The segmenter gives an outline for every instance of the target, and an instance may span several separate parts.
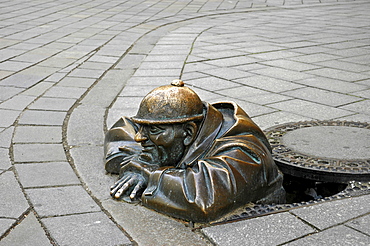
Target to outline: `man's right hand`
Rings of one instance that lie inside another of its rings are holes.
[[[110,193],[112,197],[118,199],[125,196],[129,196],[131,200],[133,200],[140,197],[143,191],[147,186],[147,181],[144,176],[138,173],[132,172],[127,172],[111,187],[111,191]]]

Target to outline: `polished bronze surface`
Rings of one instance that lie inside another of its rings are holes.
[[[153,90],[143,100],[136,116],[132,118],[123,117],[106,133],[105,149],[106,160],[105,167],[108,172],[119,174],[119,179],[111,188],[112,197],[130,202],[140,201],[145,206],[174,217],[195,222],[208,222],[216,220],[226,214],[251,202],[264,204],[273,203],[280,203],[285,201],[285,192],[282,186],[282,175],[272,159],[269,143],[261,130],[237,104],[230,102],[226,102],[211,104],[201,101],[195,92],[185,86],[182,81],[176,81],[168,86],[162,86]]]

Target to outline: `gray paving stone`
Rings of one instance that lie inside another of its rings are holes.
[[[291,97],[286,96],[274,93],[265,92],[267,93],[265,94],[261,94],[257,95],[249,96],[244,97],[243,100],[257,104],[262,105],[267,105],[272,103],[284,101],[292,99]]]
[[[274,67],[270,67],[272,68],[268,68],[256,70],[255,69],[254,73],[279,79],[289,81],[294,81],[306,79],[314,76],[306,73],[280,68]]]
[[[203,89],[211,91],[215,91],[232,88],[239,87],[240,85],[234,82],[233,82],[223,79],[211,76],[207,76],[209,77],[185,81],[186,85],[190,88],[194,86]]]
[[[201,72],[203,73],[228,80],[232,80],[237,79],[248,77],[252,75],[251,73],[236,69],[232,68],[223,67],[223,68],[212,69],[203,71]]]
[[[320,229],[325,229],[329,227],[346,221],[368,213],[370,212],[370,208],[368,204],[370,196],[365,194],[364,196],[356,197],[323,203],[318,205],[291,210],[292,213],[298,216],[309,223]]]
[[[17,110],[22,110],[28,106],[34,99],[35,101],[35,97],[32,96],[18,95],[0,104],[0,108],[6,109]]]
[[[177,78],[180,76],[181,72],[181,67],[174,69],[154,69],[156,70],[149,69],[145,69],[145,70],[140,68],[135,72],[134,76],[152,77],[159,76],[164,76]]]
[[[370,115],[368,114],[354,113],[356,114],[354,114],[347,116],[339,118],[337,119],[340,120],[355,121],[366,122],[370,122]]]
[[[69,76],[74,77],[89,78],[98,79],[104,72],[104,70],[88,69],[77,69],[73,71]]]
[[[314,245],[319,243],[321,245],[336,245],[340,246],[353,245],[369,245],[370,241],[370,237],[347,227],[341,225],[309,236],[298,240],[286,245]]]
[[[5,246],[19,245],[40,246],[52,245],[46,235],[41,225],[37,220],[34,214],[32,212],[26,216],[23,221],[12,230],[0,243],[0,245]]]
[[[312,120],[312,118],[307,117],[287,112],[279,111],[255,117],[253,117],[253,121],[262,129],[266,129],[278,125],[286,123],[304,121],[308,120]]]
[[[66,112],[54,111],[46,111],[30,110],[26,110],[22,115],[20,118],[18,123],[21,124],[42,125],[62,126],[63,124],[64,119],[66,116]]]
[[[0,85],[5,85],[17,87],[22,88],[28,88],[36,84],[46,77],[46,76],[31,74],[22,73],[18,73],[11,76],[0,81]]]
[[[184,61],[186,57],[186,55],[149,55],[151,56],[147,56],[145,59],[146,62],[154,62],[167,61],[165,62],[172,61]]]
[[[48,163],[26,164],[16,164],[15,166],[19,176],[19,178],[24,188],[35,187],[41,187],[62,185],[66,185],[81,184],[77,177],[70,165],[66,162],[54,162],[52,163]]]
[[[352,103],[356,102],[360,100],[360,98],[352,96],[337,93],[319,89],[306,87],[307,88],[302,88],[282,93],[288,96],[305,100],[317,103],[335,107]]]
[[[39,96],[52,86],[54,85],[54,83],[48,82],[40,82],[34,86],[22,92],[23,95],[34,96]]]
[[[0,218],[0,236],[2,236],[16,221],[17,220],[13,219]],[[1,241],[0,243],[1,245]]]
[[[47,67],[62,68],[64,68],[74,63],[75,61],[74,59],[68,58],[50,57],[46,59],[39,63],[39,65]]]
[[[278,51],[262,53],[258,54],[248,55],[248,57],[256,58],[258,59],[265,60],[269,60],[280,59],[289,58],[302,55],[302,54],[297,52],[291,51],[287,51],[283,50],[285,51]]]
[[[322,77],[317,76],[317,77],[310,78],[298,81],[295,81],[298,83],[309,86],[328,90],[336,92],[345,93],[349,93],[359,91],[361,91],[367,88],[366,85],[363,85],[359,83],[355,83],[342,81],[335,79],[333,79]]]
[[[44,94],[45,97],[60,98],[72,98],[77,99],[81,97],[84,92],[85,94],[86,90],[85,88],[75,87],[67,87],[59,86],[55,86],[51,88]]]
[[[102,144],[104,137],[104,132],[103,125],[100,123],[104,121],[105,108],[101,107],[85,106],[80,106],[74,110],[72,115],[70,117],[67,131],[68,137],[68,144],[73,145],[80,145]]]
[[[223,95],[227,97],[236,98],[242,98],[260,95],[263,95],[267,93],[266,91],[252,87],[248,86],[240,86],[228,89],[226,89],[217,91],[218,93]]]
[[[61,161],[65,161],[66,158],[62,144],[14,144],[14,161],[19,163],[24,162],[40,162]]]
[[[132,77],[127,81],[127,85],[124,90],[120,93],[120,96],[135,96],[133,95],[127,95],[129,94],[125,92],[127,86],[146,86],[150,86],[150,88],[155,88],[153,87],[169,84],[174,80],[174,77],[170,76],[172,77],[158,76],[160,77]],[[206,75],[203,75],[203,77],[206,77]],[[150,91],[149,89],[148,93]]]
[[[350,94],[357,96],[368,99],[370,99],[370,89],[362,91],[352,93]]]
[[[344,81],[353,82],[366,79],[369,79],[370,75],[366,75],[358,73],[350,72],[337,69],[327,68],[323,68],[319,69],[306,72],[309,73],[321,76],[335,79]]]
[[[7,148],[0,148],[0,170],[6,170],[10,168],[11,166],[10,158],[9,153],[9,149]]]
[[[24,89],[8,86],[0,86],[0,101],[3,101],[8,99],[23,91]]]
[[[351,57],[343,59],[342,59],[343,61],[356,63],[364,65],[368,65],[369,63],[370,56],[369,54],[365,54],[361,56],[359,56]]]
[[[98,246],[101,245],[132,245],[132,244],[126,235],[111,221],[107,217],[103,212],[99,212],[97,213],[91,213],[49,218],[42,219],[42,221],[50,231],[51,235],[59,245],[77,245],[75,246],[94,245]]]
[[[117,177],[106,174],[104,167],[103,161],[104,155],[103,146],[84,146],[82,147],[76,147],[71,149],[71,154],[73,158],[75,163],[76,169],[82,180],[86,183],[93,195],[102,201],[104,200],[111,199],[109,192],[110,192],[110,186],[114,184]]]
[[[328,67],[344,70],[352,72],[361,72],[368,71],[370,70],[370,66],[368,66],[357,64],[346,62],[337,60],[333,60],[331,61],[327,61],[319,63],[317,63],[318,65]]]
[[[34,206],[35,210],[40,217],[56,216],[100,211],[99,207],[83,188],[82,186],[64,186],[66,187],[44,188],[26,189],[26,192]]]
[[[0,121],[0,127],[7,127],[11,126],[18,117],[20,113],[20,111],[8,110],[4,109],[0,109],[0,116],[1,114]]]
[[[16,129],[13,140],[14,143],[61,143],[62,141],[62,128],[57,126],[18,126]]]
[[[367,234],[368,235],[370,235],[370,215],[366,215],[364,216],[346,223],[346,225],[357,230]]]
[[[96,80],[91,78],[86,78],[68,77],[64,77],[58,84],[58,86],[72,87],[76,87],[87,88],[91,86]]]
[[[278,67],[286,69],[289,69],[297,71],[303,71],[315,69],[320,68],[320,67],[315,65],[299,62],[292,61],[288,60],[276,60],[272,61],[262,62],[262,64],[265,64],[271,66]]]
[[[323,120],[328,119],[333,119],[346,116],[351,114],[350,112],[345,110],[331,107],[324,105],[319,104],[305,101],[298,99],[294,99],[292,100],[275,103],[269,105],[270,107],[300,115],[311,118]]]
[[[349,104],[345,106],[339,107],[346,110],[350,110],[356,112],[358,112],[366,114],[370,114],[370,100],[362,100],[362,101]]]
[[[11,140],[13,135],[14,127],[7,127],[9,128],[4,128],[4,130],[0,131],[0,147],[3,148],[9,148],[11,144]]]
[[[0,194],[0,217],[5,218],[11,218],[18,219],[29,207],[28,203],[17,181],[14,176],[14,172],[9,171],[0,174],[0,187],[1,185]]]
[[[142,60],[146,57],[145,55],[133,54],[127,54],[115,67],[115,68],[120,69],[133,69],[138,68]]]
[[[278,213],[280,214],[266,216],[222,225],[205,228],[201,230],[218,245],[276,245],[284,243],[294,239],[314,232],[314,229],[310,227],[289,213]]]
[[[119,224],[126,230],[128,234],[132,236],[139,245],[209,245],[207,242],[202,240],[200,236],[192,232],[190,228],[186,227],[181,223],[156,212],[141,206],[137,206],[123,202],[118,202],[111,199],[103,201],[103,205],[114,217],[118,224]]]
[[[10,61],[7,61],[0,63],[0,70],[13,71],[19,71],[32,65],[33,65],[33,63],[27,62]]]
[[[277,92],[277,93],[296,89],[301,88],[304,86],[295,83],[289,82],[285,80],[278,79],[265,76],[257,75],[255,75],[247,78],[237,79],[236,81],[245,85],[273,92]]]
[[[55,98],[41,97],[29,106],[29,109],[49,110],[62,111],[68,111],[73,105],[76,101],[75,99],[61,98]]]

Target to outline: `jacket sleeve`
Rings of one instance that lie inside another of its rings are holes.
[[[141,152],[141,148],[139,143],[135,142],[134,137],[136,133],[136,127],[134,123],[128,118],[123,117],[115,123],[110,130],[106,133],[104,146],[105,162],[105,168],[107,172],[117,174],[119,173],[120,167],[129,161]]]
[[[243,136],[226,137],[216,141],[206,157],[199,160],[189,165],[184,169],[172,168],[159,169],[150,174],[148,185],[142,196],[142,200],[145,205],[156,210],[178,218],[200,222],[206,222],[214,220],[242,205],[258,200],[260,196],[270,190],[269,185],[269,179],[278,175],[278,171],[271,158],[269,151],[258,139],[251,135],[245,135]],[[267,169],[271,169],[267,173],[263,172]]]

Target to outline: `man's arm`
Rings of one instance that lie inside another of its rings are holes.
[[[110,130],[106,133],[104,146],[105,162],[105,168],[108,173],[118,174],[122,164],[128,163],[128,161],[141,152],[141,145],[134,141],[134,137],[136,132],[135,124],[127,118],[123,117],[114,124]]]

